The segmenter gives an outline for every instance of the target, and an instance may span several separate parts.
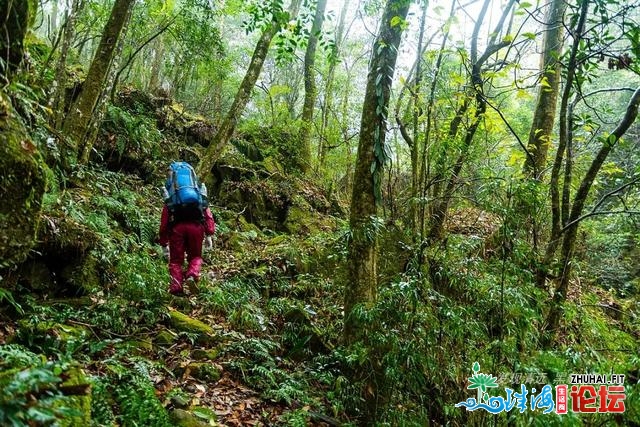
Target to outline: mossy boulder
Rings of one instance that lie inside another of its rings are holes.
[[[138,355],[142,355],[149,352],[153,351],[153,342],[148,339],[136,339],[134,340],[130,340],[123,343],[122,347],[126,349],[132,353],[130,354]]]
[[[46,174],[47,168],[21,120],[14,110],[5,94],[0,93],[0,198],[2,202],[0,209],[0,269],[14,266],[24,261],[36,242],[36,235],[40,220],[40,214],[43,196],[46,186]]]
[[[193,350],[192,355],[193,358],[197,360],[207,360],[211,361],[216,360],[220,352],[219,349],[215,348],[213,349],[197,349]]]
[[[64,427],[87,426],[91,425],[91,413],[92,395],[89,393],[85,395],[66,396],[59,406],[64,406],[72,410],[78,414],[66,417],[59,422],[60,427]],[[90,382],[85,373],[80,367],[73,367],[63,374],[67,379],[61,384],[63,387],[74,386],[89,384]]]
[[[167,346],[171,345],[177,340],[177,336],[175,334],[168,330],[163,330],[159,332],[158,333],[154,339],[154,343],[161,346]]]
[[[213,335],[214,331],[212,327],[208,325],[197,319],[192,318],[176,310],[170,310],[169,313],[170,319],[170,323],[173,328],[181,332],[194,333]]]
[[[332,228],[333,218],[325,213],[316,210],[304,200],[300,198],[295,198],[292,204],[287,211],[286,218],[283,225],[286,231],[292,234],[299,235],[308,235],[315,234],[322,230],[327,230]]]
[[[188,411],[183,409],[174,409],[170,414],[170,419],[176,427],[211,427],[210,421],[215,421],[215,413],[213,413],[213,418],[206,420],[202,417],[193,412]]]
[[[210,326],[197,319],[192,318],[176,310],[172,309],[169,312],[169,321],[171,326],[174,330],[197,335],[197,342],[201,345],[205,345],[214,343],[218,341],[218,338],[213,328]]]
[[[74,326],[52,322],[40,322],[35,324],[25,320],[18,321],[19,330],[14,338],[16,342],[23,344],[28,347],[42,351],[47,354],[61,352],[73,351],[78,349],[85,345],[90,334],[87,328],[80,326]]]
[[[210,383],[216,382],[220,379],[222,372],[222,368],[218,365],[214,364],[211,362],[191,362],[184,366],[179,366],[175,371],[176,376],[190,376],[195,379]]]
[[[96,258],[91,253],[86,256],[75,260],[63,268],[60,275],[67,283],[71,285],[77,290],[79,290],[86,294],[90,294],[99,291],[102,286],[102,282],[99,264]]]

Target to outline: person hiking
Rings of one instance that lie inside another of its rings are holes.
[[[211,211],[208,206],[206,188],[203,184],[199,184],[193,168],[187,162],[172,162],[169,168],[164,188],[164,204],[161,217],[158,243],[163,246],[163,252],[169,262],[168,267],[171,278],[169,292],[174,295],[184,295],[184,286],[193,292],[199,280],[202,261],[203,241],[206,235],[208,250],[212,245],[211,237],[215,232],[216,225]],[[183,270],[186,253],[187,267]]]

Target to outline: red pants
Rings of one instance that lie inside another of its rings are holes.
[[[170,258],[169,259],[169,271],[171,278],[170,291],[176,292],[182,290],[182,284],[187,278],[192,277],[197,281],[199,279],[201,266],[203,261],[201,256],[202,252],[202,246],[205,232],[204,225],[199,222],[182,222],[176,224],[172,227],[169,239]],[[186,272],[183,273],[183,266],[185,258],[186,251],[188,265]]]

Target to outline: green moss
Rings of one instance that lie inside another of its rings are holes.
[[[192,357],[197,360],[216,360],[219,354],[219,350],[217,349],[197,349],[192,352]]]
[[[66,417],[60,421],[60,427],[90,426],[91,422],[91,412],[92,394],[81,396],[67,396],[61,401],[61,405],[72,410],[77,413],[77,415]],[[79,385],[89,383],[89,379],[86,376],[83,370],[78,367],[74,367],[65,372],[68,379],[61,384],[64,386]]]
[[[194,333],[198,334],[213,335],[214,331],[212,327],[196,319],[194,319],[180,312],[172,309],[169,313],[170,317],[170,322],[172,327],[181,332]]]
[[[46,167],[23,124],[11,106],[6,96],[0,92],[0,197],[2,201],[0,208],[0,261],[0,268],[13,266],[25,260],[29,252],[33,248],[40,219],[41,204],[46,185],[45,171]]]
[[[90,294],[96,292],[102,288],[102,281],[100,275],[99,263],[93,255],[89,254],[87,256],[68,265],[62,270],[61,277],[79,289],[83,290],[85,293]]]
[[[314,234],[318,232],[322,225],[321,221],[318,217],[318,213],[314,212],[309,206],[294,205],[289,208],[286,219],[284,223],[285,229],[292,234]]]
[[[129,350],[132,354],[136,355],[140,355],[149,352],[153,350],[153,344],[151,340],[145,339],[139,339],[137,340],[131,340],[124,343],[123,347]]]
[[[161,330],[156,336],[154,340],[154,343],[161,346],[166,346],[171,345],[176,341],[177,337],[175,334],[170,331],[166,330]]]
[[[89,335],[89,331],[85,328],[80,326],[73,326],[52,322],[41,322],[34,324],[24,320],[18,321],[19,329],[16,335],[16,340],[30,347],[35,347],[40,349],[46,353],[62,351],[63,352],[73,352],[86,344],[86,340]]]
[[[192,362],[183,369],[189,371],[189,375],[196,379],[211,383],[218,381],[220,379],[222,371],[219,367],[209,362]]]
[[[173,423],[175,427],[208,427],[211,425],[203,420],[202,420],[196,415],[188,411],[181,409],[174,409],[170,414],[170,418]]]

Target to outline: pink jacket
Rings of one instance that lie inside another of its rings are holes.
[[[158,243],[163,246],[168,245],[169,241],[169,237],[171,232],[170,215],[169,210],[166,204],[165,204],[162,211]],[[216,225],[211,212],[208,206],[204,211],[204,220],[205,234],[209,236],[214,234]]]

